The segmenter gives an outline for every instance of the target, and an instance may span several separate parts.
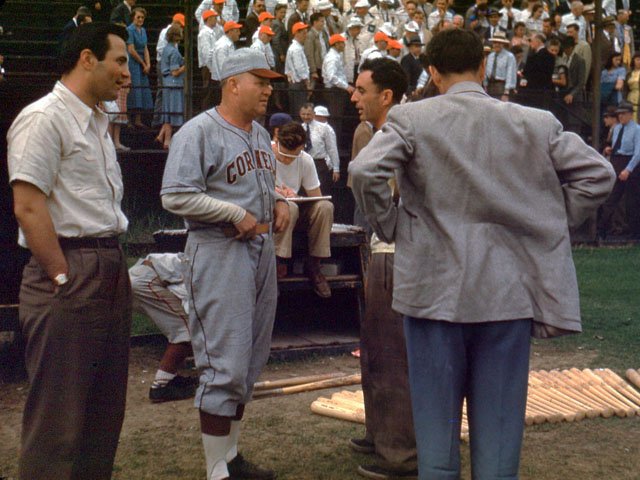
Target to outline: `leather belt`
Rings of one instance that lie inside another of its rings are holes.
[[[233,226],[225,226],[221,228],[221,229],[225,236],[230,237],[234,237],[239,234],[238,230]],[[264,223],[260,224],[256,224],[256,234],[267,234],[270,232],[271,224],[269,223]]]
[[[61,248],[66,249],[80,249],[84,248],[91,249],[106,249],[119,248],[120,244],[117,237],[74,237],[70,238],[66,237],[58,238]]]

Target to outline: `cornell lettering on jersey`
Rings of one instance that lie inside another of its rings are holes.
[[[273,153],[258,149],[254,151],[254,156],[252,157],[249,151],[246,150],[235,158],[226,168],[227,177],[227,181],[230,185],[236,183],[238,176],[242,177],[256,168],[260,169],[269,170],[275,175],[275,169],[272,154]]]

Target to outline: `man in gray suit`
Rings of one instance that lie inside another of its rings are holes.
[[[391,108],[385,124],[350,165],[354,196],[379,237],[386,242],[395,242],[393,310],[403,313],[420,480],[441,480],[460,477],[459,441],[462,403],[466,396],[469,422],[473,478],[517,480],[527,394],[530,335],[541,338],[581,331],[577,281],[571,254],[569,228],[580,224],[605,200],[613,185],[615,175],[609,163],[573,133],[565,133],[551,113],[492,99],[481,88],[485,70],[482,41],[474,32],[452,29],[439,32],[427,46],[430,76],[442,95],[432,98]],[[387,182],[396,176],[401,199],[395,206]],[[501,142],[495,142],[495,132],[500,132]]]

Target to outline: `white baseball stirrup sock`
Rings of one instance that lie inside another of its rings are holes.
[[[218,436],[202,434],[202,440],[204,449],[207,471],[207,480],[220,480],[228,478],[229,474],[225,457],[228,449],[230,435]]]
[[[227,463],[233,460],[238,454],[238,442],[239,438],[241,421],[231,421],[231,426],[229,436],[228,450],[225,458]]]

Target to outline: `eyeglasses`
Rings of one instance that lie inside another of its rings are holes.
[[[285,153],[281,152],[279,142],[277,142],[276,145],[277,153],[282,156],[288,158],[296,159],[299,155],[299,153],[295,155]]]

